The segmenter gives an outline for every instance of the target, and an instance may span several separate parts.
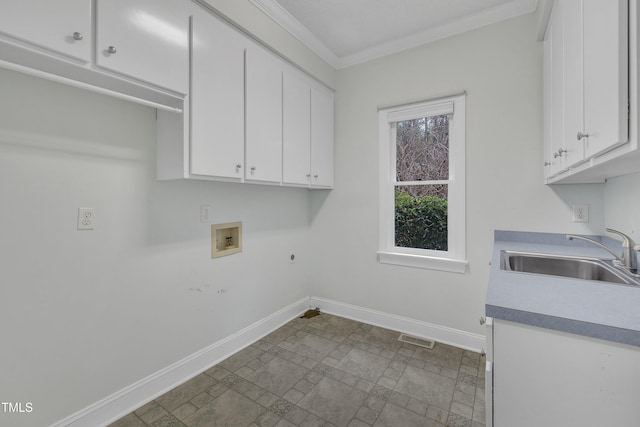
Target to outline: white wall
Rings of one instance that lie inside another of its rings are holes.
[[[34,411],[27,416],[0,414],[2,425],[49,425],[220,340],[308,295],[309,247],[309,199],[308,190],[208,182],[158,182],[155,178],[155,110],[0,69],[0,316],[2,336],[0,396],[3,402],[33,402]],[[244,221],[244,251],[240,254],[211,260],[210,226],[199,222],[199,205],[211,204],[214,222]],[[76,231],[77,207],[96,208],[96,230]],[[291,252],[297,256],[295,265],[288,262]]]
[[[541,56],[533,16],[516,19],[336,73],[245,0],[206,0],[211,5],[336,89],[336,190],[323,191],[205,182],[159,182],[155,180],[155,110],[6,71],[0,70],[0,319],[3,328],[0,392],[3,401],[33,401],[34,413],[11,419],[11,425],[45,425],[61,419],[245,327],[310,294],[383,311],[465,331],[483,333],[476,321],[483,309],[493,229],[599,233],[603,227],[602,186],[546,186],[542,185]],[[469,273],[461,275],[377,264],[377,107],[459,90],[468,91],[468,245]],[[210,259],[209,225],[198,222],[200,204],[212,205],[214,222],[244,221],[244,253],[215,260]],[[96,208],[96,231],[76,231],[77,207]],[[591,224],[571,224],[570,204],[591,204]],[[296,253],[296,264],[289,264],[289,254]]]
[[[542,172],[542,99],[541,44],[535,41],[537,18],[533,14],[500,23],[338,72],[336,98],[335,190],[328,194],[312,193],[312,223],[313,259],[312,290],[314,295],[473,333],[484,334],[477,320],[483,313],[494,229],[526,230],[551,232],[600,233],[603,224],[602,185],[544,186]],[[404,103],[462,90],[467,91],[467,246],[469,270],[465,275],[379,264],[376,258],[378,239],[378,160],[377,107]],[[571,204],[590,204],[591,223],[581,225],[571,222]]]
[[[605,185],[605,194],[604,199],[605,213],[604,218],[606,227],[618,230],[632,237],[636,243],[640,243],[640,199],[638,190],[640,187],[640,174],[632,174],[615,178],[609,179]],[[611,237],[619,239],[620,238],[612,234]]]
[[[309,294],[309,195],[308,190],[207,182],[157,182],[155,178],[155,110],[33,78],[0,69],[0,323],[3,327],[0,392],[1,401],[33,403],[34,411],[27,416],[0,414],[0,425],[49,425],[241,330]],[[335,71],[246,0],[202,0],[329,86],[335,85]],[[199,206],[211,204],[214,223],[243,220],[244,246],[242,254],[212,260],[210,256],[210,227],[199,222]],[[95,207],[97,222],[96,231],[76,231],[77,207]],[[292,253],[296,255],[295,265],[288,262]]]

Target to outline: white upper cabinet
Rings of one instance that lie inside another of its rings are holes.
[[[188,94],[189,46],[189,18],[190,10],[187,2],[170,0],[97,0],[96,23],[96,62],[98,66],[183,94]]]
[[[628,0],[611,0],[604,2],[600,0],[583,0],[584,68],[584,121],[583,134],[587,134],[585,151],[586,157],[591,157],[620,144],[627,143],[628,136]]]
[[[558,182],[578,172],[582,173],[600,162],[600,156],[629,142],[629,83],[629,13],[627,0],[615,0],[608,2],[596,0],[555,0],[548,25],[544,45],[544,64],[543,69],[544,91],[545,178],[550,182]],[[588,172],[584,182],[592,182]]]
[[[311,81],[300,73],[293,70],[286,70],[283,75],[283,183],[306,186],[310,184],[311,174]]]
[[[333,184],[333,93],[297,70],[292,69],[284,71],[283,82],[283,184],[307,186],[313,188],[332,188]]]
[[[85,62],[91,61],[92,31],[91,0],[3,0],[0,4],[0,32],[15,38]]]
[[[318,188],[333,188],[333,175],[334,113],[333,92],[325,88],[317,87],[313,87],[311,93],[311,186]]]
[[[563,95],[562,87],[563,79],[563,37],[562,14],[556,9],[549,22],[544,43],[543,70],[544,94],[544,168],[545,177],[554,175],[562,169],[564,157],[560,155],[563,144],[563,129],[562,125]],[[556,8],[562,9],[560,4],[556,4]]]
[[[203,11],[193,15],[192,30],[191,95],[191,125],[190,174],[216,177],[242,179],[244,171],[244,57],[248,39],[221,21]]]
[[[245,179],[249,181],[277,183],[282,182],[282,107],[283,103],[282,92],[282,83],[283,61],[258,46],[250,46],[246,51],[246,127],[245,160]]]
[[[561,70],[553,75],[554,80],[560,80],[554,88],[556,92],[554,96],[561,97],[564,105],[557,111],[562,114],[562,119],[558,118],[556,127],[560,137],[556,148],[563,151],[555,152],[565,168],[577,164],[585,158],[584,145],[584,138],[577,139],[578,132],[584,132],[584,108],[586,99],[584,95],[583,26],[583,10],[582,1],[560,1],[555,5],[554,22],[562,30],[561,44],[554,43],[555,47],[554,52],[556,62]]]
[[[157,109],[157,179],[201,179],[321,188],[333,188],[333,93],[314,79],[208,10],[188,0],[0,0],[0,66],[12,69],[147,105]]]

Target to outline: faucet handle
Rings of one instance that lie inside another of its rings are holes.
[[[605,228],[606,231],[612,233],[620,235],[623,239],[622,247],[625,248],[632,248],[638,251],[637,247],[640,247],[640,245],[636,245],[632,238],[621,232],[613,229],[607,228]]]

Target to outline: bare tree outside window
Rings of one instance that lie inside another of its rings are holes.
[[[396,175],[395,198],[395,246],[402,247],[447,251],[448,244],[448,193],[449,167],[449,115],[447,114],[396,122]]]

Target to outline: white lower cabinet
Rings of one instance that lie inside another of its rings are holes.
[[[632,427],[640,424],[640,347],[601,340],[497,319],[493,319],[493,326],[487,329],[488,341],[492,348],[487,353],[487,426],[500,427],[569,427],[602,426]]]

